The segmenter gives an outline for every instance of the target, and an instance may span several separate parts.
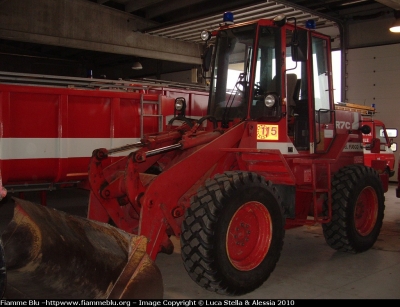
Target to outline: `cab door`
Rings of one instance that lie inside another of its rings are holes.
[[[328,37],[320,36],[312,32],[311,35],[311,56],[310,63],[311,61],[310,73],[312,82],[310,82],[310,89],[312,96],[314,111],[310,118],[314,118],[315,127],[314,136],[314,142],[312,142],[310,152],[313,153],[323,153],[327,152],[333,141],[336,135],[335,118],[335,114],[333,104],[333,92],[332,83],[331,60],[330,54],[331,54],[329,38]]]

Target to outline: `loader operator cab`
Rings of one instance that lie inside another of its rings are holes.
[[[203,31],[202,38],[207,42],[203,58],[203,70],[210,73],[210,91],[208,113],[216,118],[223,128],[227,128],[236,120],[249,120],[274,123],[279,126],[279,134],[281,138],[288,136],[298,151],[323,152],[327,150],[336,132],[325,134],[330,138],[324,139],[324,129],[335,130],[334,120],[331,73],[329,67],[329,38],[286,22],[281,15],[274,20],[260,20],[256,22],[234,25],[232,21],[224,23],[216,32]]]
[[[221,122],[223,127],[228,127],[228,123],[236,119],[253,119],[271,121],[279,121],[282,116],[282,110],[279,96],[281,72],[277,68],[275,59],[279,58],[280,48],[276,48],[281,39],[279,29],[265,26],[260,29],[260,36],[256,53],[256,60],[253,60],[254,54],[254,48],[257,30],[257,23],[241,27],[224,29],[218,32],[216,43],[214,65],[211,78],[210,101],[208,113],[213,115]],[[255,86],[250,88],[251,83]]]

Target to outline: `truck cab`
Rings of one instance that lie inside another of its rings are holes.
[[[386,161],[386,171],[391,178],[395,173],[394,167],[395,163],[395,156],[391,148],[391,142],[387,134],[386,128],[383,122],[378,120],[366,117],[362,117],[362,121],[364,125],[368,125],[371,129],[371,132],[367,134],[363,134],[364,160],[365,165],[370,166],[373,160],[382,160]],[[379,140],[379,150],[374,151],[370,149],[376,144],[373,144]]]

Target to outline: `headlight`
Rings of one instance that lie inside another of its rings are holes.
[[[175,110],[180,111],[183,109],[186,103],[184,98],[182,97],[178,97],[180,98],[176,98],[175,103]]]
[[[273,95],[267,95],[264,100],[265,105],[270,108],[274,106],[276,102],[276,97]]]
[[[205,41],[209,40],[211,37],[211,33],[209,31],[205,30],[201,32],[201,36],[200,34],[202,40]]]

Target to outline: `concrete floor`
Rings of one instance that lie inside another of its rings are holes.
[[[370,250],[360,254],[350,254],[334,251],[325,242],[320,225],[312,226],[305,226],[286,231],[283,250],[276,268],[267,281],[258,289],[239,298],[244,299],[400,299],[400,200],[395,197],[396,184],[391,184],[386,195],[386,210],[382,230],[377,242]],[[220,299],[233,298],[219,295],[203,289],[193,282],[187,274],[181,261],[179,241],[174,239],[175,250],[173,255],[159,254],[155,262],[162,272],[164,287],[164,299]],[[87,191],[76,189],[65,189],[48,192],[48,206],[73,214],[82,216],[86,216]],[[0,207],[0,232],[12,218],[13,200],[3,201]],[[35,202],[39,202],[39,195],[33,192],[24,194],[26,199]]]

